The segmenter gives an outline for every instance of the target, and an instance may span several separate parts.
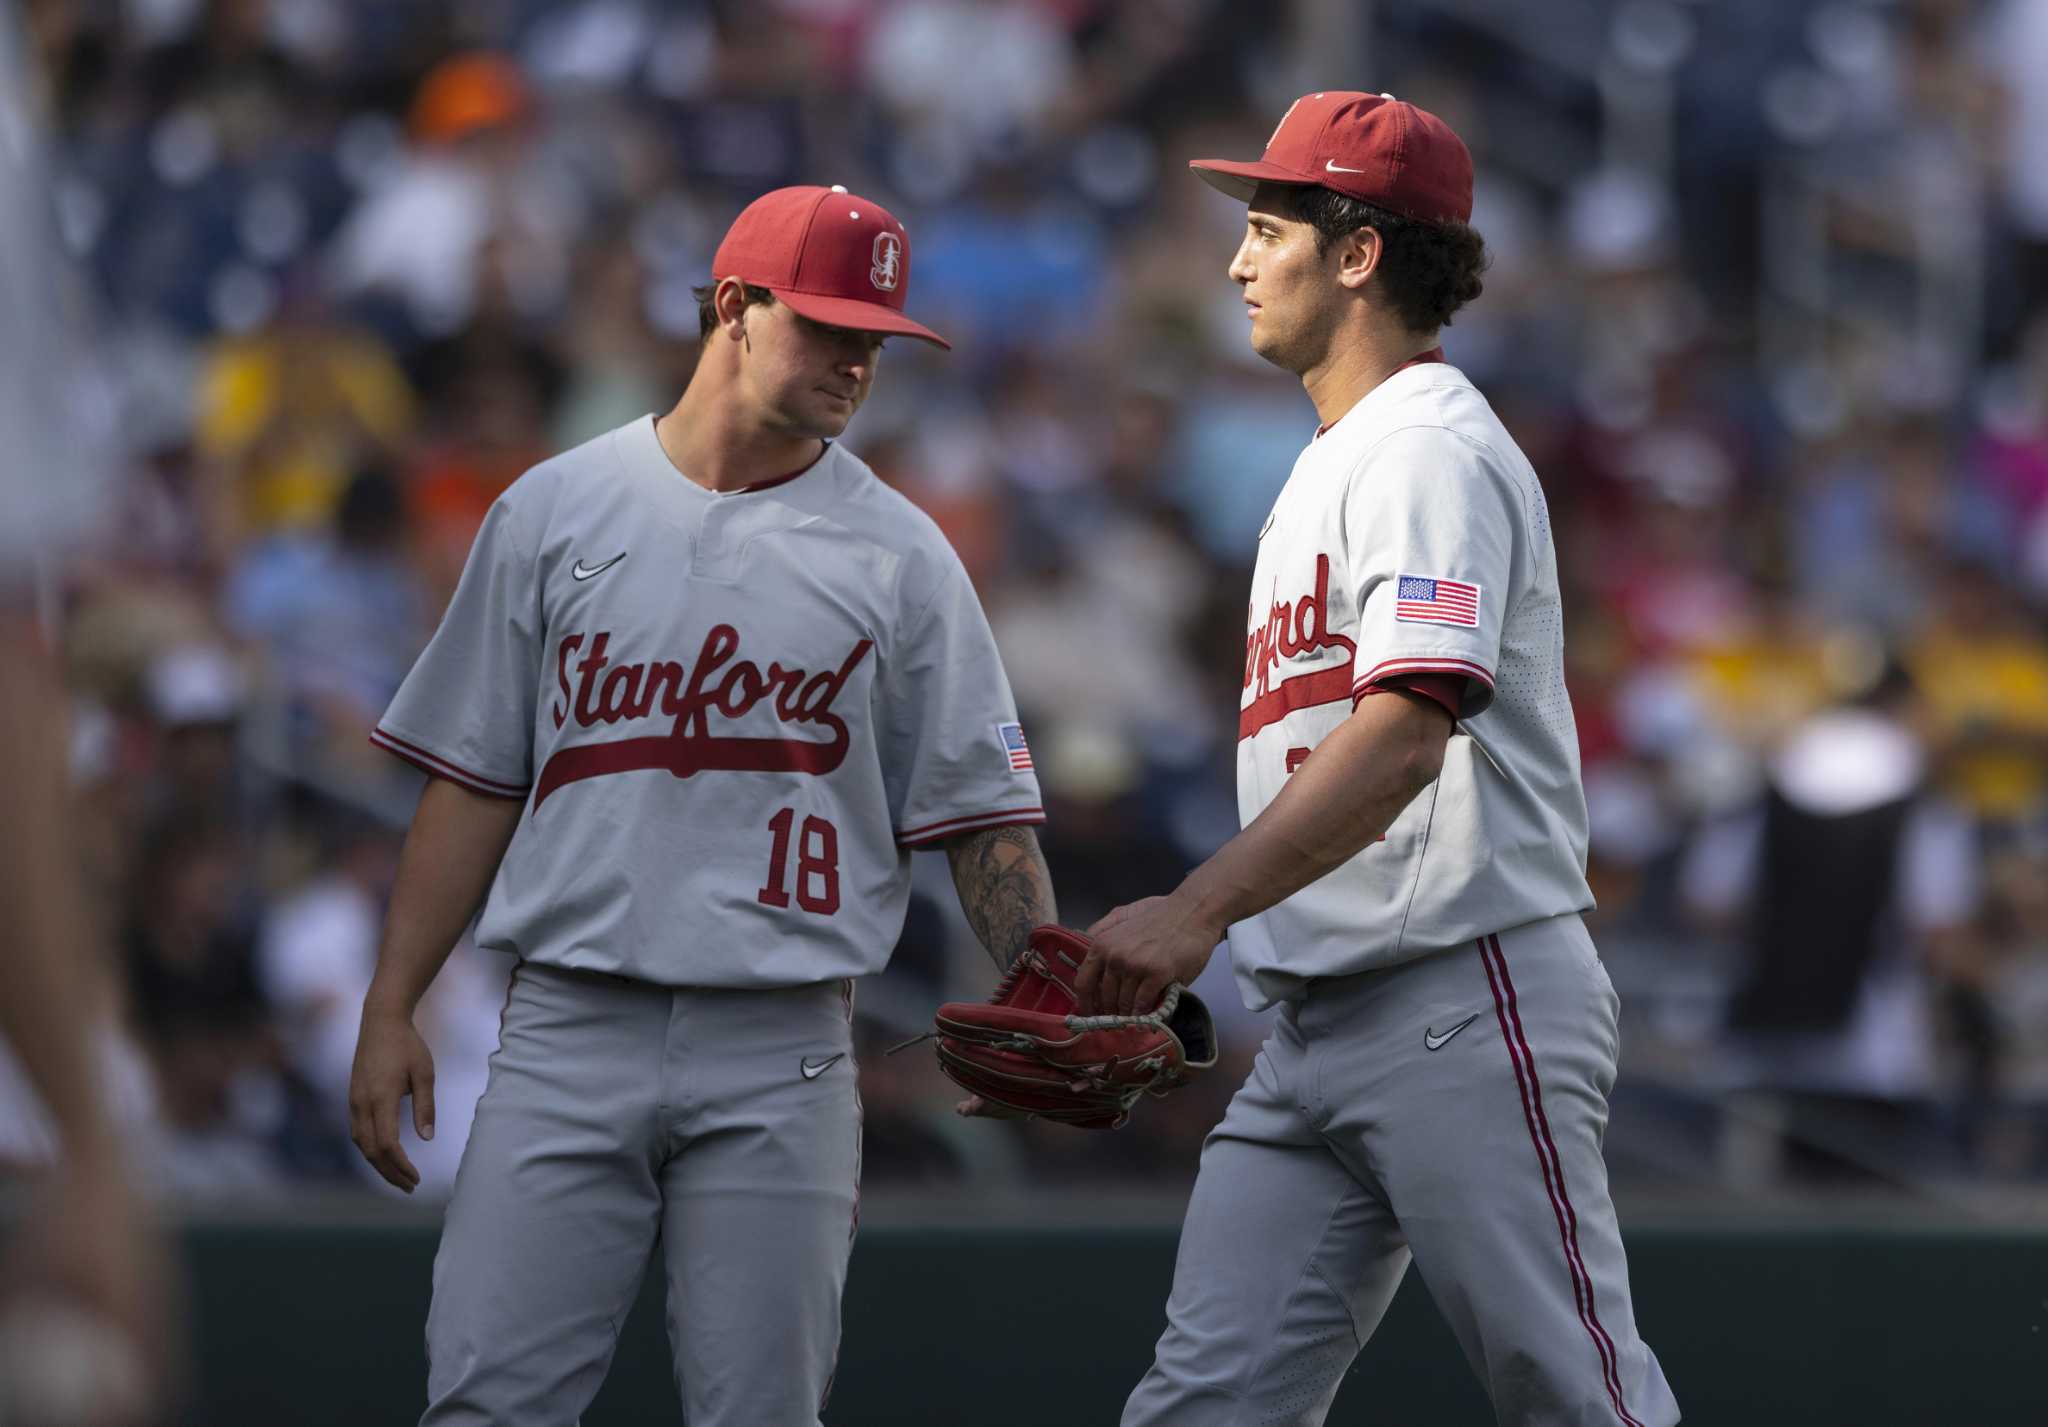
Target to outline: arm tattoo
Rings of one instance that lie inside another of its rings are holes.
[[[1057,915],[1049,871],[1032,830],[1025,826],[1007,825],[964,834],[948,843],[946,848],[961,907],[981,943],[1001,969],[1006,969],[1026,945],[1031,928],[1056,921]]]

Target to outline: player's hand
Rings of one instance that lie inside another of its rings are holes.
[[[39,1195],[0,1275],[0,1332],[17,1377],[0,1385],[0,1412],[20,1411],[26,1421],[60,1420],[83,1427],[137,1427],[156,1418],[151,1406],[172,1377],[171,1366],[179,1355],[171,1303],[171,1275],[162,1242],[117,1153],[72,1153]],[[44,1355],[23,1361],[22,1353]]]
[[[1210,926],[1193,916],[1184,905],[1171,896],[1151,898],[1117,908],[1087,929],[1095,949],[1075,978],[1080,1014],[1134,1014],[1155,1006],[1169,983],[1191,984],[1205,967],[1222,936],[1222,928]]]
[[[1032,1117],[1026,1112],[1018,1110],[989,1101],[978,1095],[971,1095],[956,1104],[955,1113],[966,1118],[1027,1119]]]
[[[408,1015],[366,1004],[352,1071],[349,1099],[352,1139],[371,1166],[391,1184],[410,1194],[421,1178],[400,1144],[401,1101],[410,1094],[415,1128],[422,1139],[432,1140],[434,1129],[434,1066],[431,1052]]]

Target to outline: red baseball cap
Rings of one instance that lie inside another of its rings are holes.
[[[903,315],[909,275],[908,239],[902,224],[882,206],[836,185],[788,187],[772,191],[751,202],[737,217],[713,257],[713,280],[731,277],[765,289],[801,315],[827,325],[910,336],[951,348],[940,335]]]
[[[1259,162],[1196,160],[1190,165],[1205,182],[1237,199],[1249,201],[1258,182],[1321,186],[1405,216],[1432,221],[1470,221],[1474,167],[1467,147],[1447,124],[1430,112],[1389,95],[1346,91],[1323,91],[1299,97],[1280,120]]]

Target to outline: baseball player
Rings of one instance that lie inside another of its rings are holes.
[[[1327,90],[1295,101],[1257,162],[1197,161],[1198,176],[1248,204],[1247,230],[1228,273],[1243,289],[1254,351],[1301,378],[1321,420],[1258,536],[1239,727],[1238,786],[1244,830],[1169,895],[1117,909],[1092,929],[1099,953],[1083,970],[1083,1011],[1147,1004],[1168,981],[1192,982],[1226,932],[1247,1003],[1282,1009],[1252,1073],[1204,1147],[1156,1360],[1125,1406],[1124,1425],[1318,1424],[1413,1258],[1504,1423],[1663,1427],[1679,1415],[1656,1359],[1638,1335],[1600,1147],[1617,1055],[1616,998],[1584,926],[1586,817],[1562,657],[1560,596],[1543,492],[1528,462],[1465,375],[1443,361],[1436,332],[1480,287],[1483,244],[1470,228],[1472,159],[1441,119],[1389,96]]]
[[[851,1045],[852,979],[881,969],[902,928],[913,847],[945,847],[969,922],[1004,965],[1055,908],[1034,832],[1041,801],[1004,672],[968,576],[936,527],[835,440],[868,394],[886,336],[944,340],[903,314],[910,258],[904,227],[882,206],[835,186],[772,191],[745,208],[715,254],[698,368],[672,411],[632,422],[526,472],[490,509],[441,626],[373,733],[373,741],[433,774],[413,819],[363,1020],[351,1090],[355,1140],[384,1177],[409,1191],[418,1178],[398,1143],[399,1099],[410,1092],[419,1134],[433,1130],[432,1063],[410,1013],[481,899],[476,941],[520,957],[433,1270],[428,1424],[572,1424],[597,1389],[653,1248],[662,1246],[675,1370],[691,1427],[815,1423],[830,1384],[856,1209],[861,1130]]]
[[[79,547],[111,508],[119,469],[115,413],[85,337],[73,277],[58,241],[27,32],[8,0],[0,0],[0,373],[0,664],[0,788],[6,789],[8,816],[0,822],[0,906],[7,909],[8,932],[0,946],[0,1055],[15,1061],[34,1102],[25,1108],[53,1135],[58,1158],[0,1248],[0,1420],[123,1423],[153,1421],[177,1355],[169,1306],[170,1274],[160,1237],[139,1194],[124,1118],[111,1100],[105,1048],[113,1001],[100,974],[76,860],[69,771],[67,689],[49,637],[53,564]]]

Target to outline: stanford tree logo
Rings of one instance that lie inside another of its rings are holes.
[[[902,241],[894,231],[885,229],[876,235],[873,246],[873,258],[870,274],[872,285],[879,290],[886,292],[895,290],[899,284],[902,268]]]

